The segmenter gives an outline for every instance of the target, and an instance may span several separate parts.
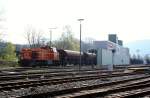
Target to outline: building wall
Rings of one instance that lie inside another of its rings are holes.
[[[128,48],[120,47],[116,47],[116,52],[114,54],[114,65],[129,65],[130,64],[130,60],[129,49]]]
[[[104,49],[98,49],[98,51],[97,55],[98,53],[97,58],[97,64],[100,65],[112,65],[112,52],[110,50]]]
[[[93,45],[94,47],[92,48],[97,49],[102,48],[103,49],[107,49],[107,41],[94,41]]]
[[[98,56],[97,60],[97,64],[105,65],[109,64],[120,65],[128,65],[130,64],[130,60],[129,49],[121,46],[112,42],[108,41],[98,41],[95,43],[94,41],[94,46],[95,46],[94,48],[98,50],[98,52],[97,56]],[[114,48],[115,52],[113,55],[112,51]]]

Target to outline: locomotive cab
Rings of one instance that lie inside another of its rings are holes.
[[[48,65],[54,65],[58,64],[59,58],[59,54],[56,49],[57,48],[51,47],[52,48],[46,47],[40,47],[38,48],[25,48],[21,50],[20,58],[20,62],[22,66],[32,66],[41,65],[39,66]]]

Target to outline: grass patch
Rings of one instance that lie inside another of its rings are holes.
[[[19,67],[19,65],[17,61],[0,61],[0,67]]]

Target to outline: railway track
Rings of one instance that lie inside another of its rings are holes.
[[[75,98],[79,97],[77,98],[83,97],[81,98],[92,97],[104,97],[108,98],[112,97],[116,98],[117,97],[122,97],[147,96],[145,95],[149,92],[150,82],[150,76],[149,72],[133,71],[133,72],[121,70],[110,71],[102,70],[85,70],[81,72],[79,71],[71,71],[53,72],[49,71],[39,72],[32,72],[28,74],[26,74],[23,72],[10,75],[4,75],[0,76],[0,96],[7,96],[6,98],[10,97],[27,98],[47,98],[51,97],[64,98],[71,98],[69,97]],[[141,92],[137,92],[141,90],[143,91]],[[7,80],[11,80],[12,81],[7,81]],[[28,76],[28,79],[24,79],[27,78]]]
[[[13,74],[11,75],[16,74],[18,74],[18,72],[22,73],[23,72],[31,70],[35,72],[30,72],[32,73],[36,73],[37,70],[45,70],[53,72],[68,72],[75,71],[79,71],[78,68],[72,67],[58,67],[60,66],[55,67],[51,66],[53,67],[34,67],[36,68],[30,67],[22,67],[10,68],[6,68],[0,69],[0,75],[9,74]],[[103,69],[94,69],[88,68],[90,69],[80,69],[80,71],[84,71],[99,70],[105,70]]]
[[[37,72],[25,73],[20,73],[10,74],[0,75],[0,82],[12,80],[26,79],[26,78],[30,79],[41,78],[41,76],[44,76],[44,78],[60,77],[71,76],[71,77],[77,75],[85,75],[94,74],[92,75],[97,74],[101,74],[116,73],[123,72],[123,70],[108,71],[104,70],[94,70],[90,71],[92,70],[88,71],[90,70],[87,70],[83,71],[79,71],[81,72],[77,71],[69,71],[55,72],[50,72],[48,71],[44,72],[46,71],[41,72]]]
[[[78,79],[78,81],[66,82],[67,83],[63,82],[64,83],[49,85],[51,84],[43,84],[45,85],[40,87],[39,84],[37,87],[33,87],[31,86],[28,88],[27,88],[30,92],[29,91],[27,95],[24,94],[24,93],[19,96],[22,98],[22,97],[27,98],[38,98],[38,96],[40,96],[39,98],[46,98],[42,96],[56,96],[64,94],[77,92],[82,90],[93,89],[98,87],[102,87],[107,86],[124,82],[132,81],[141,79],[150,78],[150,75],[148,75],[140,74],[140,76],[138,75],[132,75],[120,76],[119,78],[119,75],[115,77],[111,77],[109,78],[107,77],[95,80],[91,80],[91,79],[86,81],[86,80],[83,81],[82,79],[81,83]],[[87,85],[87,81],[93,81],[93,84],[92,82],[88,84]],[[98,81],[98,83],[95,83],[95,81]],[[17,89],[20,91],[21,91],[21,89]],[[22,89],[26,90],[25,88]],[[40,88],[44,87],[43,88],[43,89]],[[80,97],[82,97],[81,95]],[[71,86],[68,86],[69,85]],[[39,91],[40,90],[42,91]]]
[[[132,98],[143,97],[145,95],[150,93],[150,82],[149,84],[150,81],[146,81],[148,82],[144,82],[143,84],[141,83],[137,85],[134,85],[134,84],[131,86],[127,86],[123,88],[123,87],[119,89],[118,87],[118,89],[119,91],[115,93],[105,96],[105,98],[111,98],[109,97],[114,98],[118,97],[123,98],[128,98],[126,97],[130,98],[128,97]]]
[[[97,79],[102,78],[100,79],[111,77],[125,76],[130,75],[134,75],[138,73],[113,73],[109,74],[111,73],[107,74],[106,73],[104,74],[100,74],[96,75],[98,74],[91,75],[87,74],[89,75],[79,75],[71,77],[65,77],[67,78],[63,77],[57,77],[49,79],[33,80],[20,81],[8,82],[4,82],[0,83],[0,91],[2,90],[17,89],[22,88],[33,87],[45,85],[51,85],[63,83],[69,82],[82,81],[94,79]]]
[[[60,69],[62,70],[59,70],[55,69],[57,70],[47,69],[40,69],[42,68],[35,70],[36,69],[32,69],[31,73],[30,71],[24,71],[20,72],[22,71],[17,72],[19,71],[9,70],[1,70],[0,74],[1,76],[12,75],[27,74],[25,73],[32,74],[47,73],[57,73],[55,74],[64,73],[81,73],[90,72],[88,73],[93,72],[109,72],[120,71],[124,71],[122,70],[117,70],[119,69],[112,71],[104,70],[100,69],[88,70],[79,70],[81,71],[77,70],[64,70]]]
[[[59,67],[54,70],[47,68],[48,69],[44,68],[39,68],[41,69],[37,68],[29,68],[31,67],[27,68],[29,67],[25,68],[19,67],[20,68],[16,68],[6,69],[0,70],[0,80],[3,80],[3,78],[7,78],[7,77],[11,79],[11,76],[13,80],[13,76],[16,77],[25,78],[23,77],[30,76],[44,74],[50,74],[48,73],[55,75],[55,76],[59,75],[76,74],[88,74],[86,73],[90,74],[94,73],[93,74],[97,73],[106,72],[120,72],[125,70],[123,69],[118,69],[114,71],[102,70],[98,69],[90,70],[84,70],[80,71],[76,70],[64,70],[60,69],[62,70],[56,70],[61,68],[59,68]],[[29,70],[34,70],[30,72],[31,71],[26,71]],[[41,70],[42,71],[37,71],[37,70]]]
[[[111,84],[106,84],[108,85],[104,84],[105,85],[97,87],[90,89],[92,88],[83,89],[85,90],[80,90],[74,93],[66,94],[58,96],[55,96],[55,98],[93,98],[97,97],[100,98],[98,97],[107,98],[126,98],[124,97],[136,98],[140,96],[143,96],[149,93],[150,91],[150,77],[145,77],[147,78],[135,79],[127,81],[126,80],[121,82],[119,81],[115,83]]]

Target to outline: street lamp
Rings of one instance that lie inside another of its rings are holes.
[[[81,22],[85,19],[78,19],[78,20],[80,23],[80,60],[79,69],[80,71],[82,59],[81,54]]]
[[[115,55],[114,57],[116,50],[114,49],[112,49],[112,66],[110,68],[111,72],[112,71],[114,66],[115,62],[114,63]]]
[[[49,28],[50,30],[50,47],[52,47],[52,30],[57,28]]]

